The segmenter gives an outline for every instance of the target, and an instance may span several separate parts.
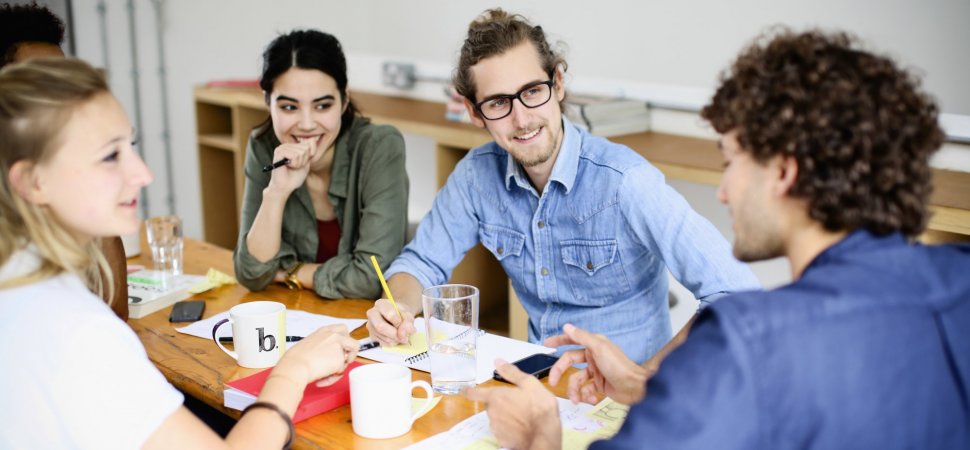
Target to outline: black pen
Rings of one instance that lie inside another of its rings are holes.
[[[291,161],[287,158],[284,158],[280,160],[268,165],[264,166],[262,170],[265,174],[265,172],[269,172],[275,169],[285,165],[289,163]]]
[[[379,342],[375,341],[374,341],[363,344],[361,344],[359,348],[359,352],[360,352],[374,348],[378,347],[380,346]]]
[[[299,336],[286,336],[286,342],[295,342],[299,341],[303,339],[303,337]],[[226,337],[219,337],[219,342],[226,343],[232,343],[234,339],[230,336]]]

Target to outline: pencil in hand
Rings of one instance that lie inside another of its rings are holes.
[[[371,255],[370,259],[382,285],[385,294],[397,313],[400,319],[403,321],[403,316],[395,302],[387,284],[381,269],[378,263],[375,255]]]

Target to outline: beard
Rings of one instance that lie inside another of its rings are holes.
[[[524,149],[518,145],[513,141],[508,152],[514,160],[524,168],[531,168],[542,164],[548,161],[555,154],[558,147],[561,143],[560,137],[564,131],[561,128],[554,130],[546,124],[542,126],[542,133],[547,135],[544,142],[539,146],[537,151],[533,150],[536,146],[530,146],[532,149]],[[535,126],[530,129],[535,129]]]
[[[765,208],[748,198],[732,215],[735,221],[736,234],[733,246],[733,254],[739,260],[745,262],[755,262],[770,259],[784,255],[784,244],[778,229],[777,219],[765,213]]]

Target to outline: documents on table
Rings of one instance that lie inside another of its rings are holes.
[[[583,403],[574,405],[567,399],[557,398],[562,429],[562,450],[578,450],[585,449],[595,440],[606,439],[616,434],[626,418],[629,407],[615,402],[611,398],[606,398],[595,406]],[[427,450],[447,448],[471,450],[492,450],[500,448],[497,440],[490,430],[487,412],[480,412],[457,424],[449,430],[438,434],[405,448],[407,450]]]
[[[556,349],[487,333],[485,333],[478,338],[476,353],[477,357],[476,383],[479,384],[491,379],[495,369],[494,361],[497,357],[511,362],[536,353],[552,353]],[[430,372],[430,363],[429,358],[410,358],[428,350],[427,345],[424,318],[417,318],[413,324],[418,331],[412,337],[410,345],[406,344],[389,348],[379,347],[360,352],[358,356],[380,362],[393,363],[405,365],[413,369]]]
[[[346,319],[311,313],[304,311],[286,309],[286,335],[304,337],[321,327],[337,324],[344,324],[350,332],[366,323],[366,319]],[[228,317],[228,310],[203,320],[195,322],[187,326],[175,329],[179,332],[207,339],[212,339],[212,327],[219,321]],[[218,330],[218,337],[232,337],[231,327],[225,326]]]

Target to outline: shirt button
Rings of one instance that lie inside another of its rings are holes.
[[[544,221],[540,221],[542,220],[538,221],[537,225],[539,229],[543,229],[545,226],[545,225]]]
[[[549,274],[549,270],[547,268],[543,267],[541,270],[541,274],[542,276],[546,276]]]
[[[497,252],[499,255],[503,255],[504,253],[504,249],[503,247],[499,247],[497,248]]]
[[[588,270],[592,270],[594,266],[593,266],[592,262],[587,262],[586,267]]]

